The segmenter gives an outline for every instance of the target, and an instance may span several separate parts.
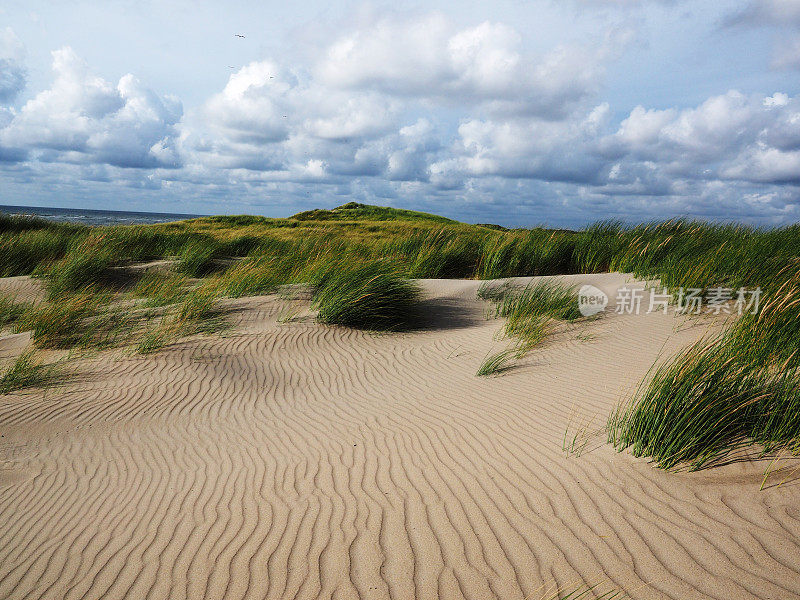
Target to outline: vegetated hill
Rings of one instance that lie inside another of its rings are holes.
[[[459,222],[442,216],[422,212],[350,202],[330,210],[316,209],[295,214],[290,219],[306,221],[323,221],[327,220],[344,221],[354,221],[358,220],[373,221],[425,221],[454,224]]]

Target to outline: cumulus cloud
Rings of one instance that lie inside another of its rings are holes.
[[[341,183],[341,177],[381,177],[389,181],[442,183],[447,179],[459,186],[469,174],[481,175],[480,160],[487,160],[486,171],[509,176],[558,171],[557,150],[566,148],[586,126],[571,120],[599,87],[605,67],[627,40],[628,32],[614,29],[583,45],[563,45],[539,55],[523,52],[520,33],[504,24],[484,22],[473,27],[458,28],[438,13],[414,18],[382,19],[338,37],[328,44],[319,59],[290,69],[272,60],[254,61],[231,75],[225,87],[185,119],[181,141],[187,162],[196,162],[210,168],[254,173],[230,175],[267,181],[284,180],[313,171],[322,181]],[[503,137],[502,124],[511,128],[504,136],[520,135],[539,144],[522,146],[528,153],[547,152],[533,166],[508,160],[510,150],[495,146],[483,158],[469,157],[471,141],[465,139],[483,127],[485,140],[476,143],[490,145]],[[591,177],[582,171],[597,169],[595,158],[587,157],[578,169],[568,160],[560,177],[574,181]],[[437,122],[446,114],[461,114],[462,124],[458,132]],[[306,169],[311,159],[325,168]],[[558,136],[570,134],[568,142],[556,143]],[[463,138],[451,144],[453,134]]]
[[[177,166],[178,158],[174,145],[175,127],[182,115],[181,103],[174,97],[160,96],[145,87],[131,74],[123,76],[116,85],[90,73],[87,66],[69,46],[53,52],[52,67],[55,77],[51,87],[41,92],[24,104],[0,133],[0,147],[10,152],[35,152],[40,160],[81,163],[103,163],[122,167],[147,168]]]
[[[562,118],[577,104],[595,93],[603,77],[607,63],[629,39],[630,31],[613,30],[593,43],[584,45],[561,45],[542,55],[531,55],[522,51],[520,33],[505,24],[485,22],[471,28],[457,29],[442,15],[433,14],[417,19],[381,19],[372,25],[344,35],[332,44],[313,70],[320,82],[332,88],[377,90],[390,95],[464,104],[484,104],[493,109],[534,114],[547,118]]]
[[[599,141],[600,152],[610,158],[653,163],[672,177],[711,179],[740,179],[744,181],[779,183],[798,180],[789,174],[800,146],[800,99],[780,93],[768,97],[746,96],[736,91],[731,91],[726,94],[710,98],[697,107],[683,110],[647,110],[639,106],[622,122],[617,132]]]
[[[19,39],[10,27],[6,27],[4,30],[0,30],[0,105],[10,105],[25,87],[27,76],[27,71],[23,63],[24,57],[24,47]],[[0,112],[0,127],[4,124],[2,120],[2,112]]]
[[[691,106],[659,107],[637,106],[622,116],[600,94],[606,70],[630,36],[626,29],[603,31],[579,44],[561,45],[539,53],[527,50],[520,32],[505,24],[488,22],[460,28],[439,14],[378,19],[363,27],[336,34],[317,57],[304,61],[257,59],[236,70],[218,92],[184,114],[178,99],[156,93],[129,73],[114,83],[92,74],[91,68],[67,47],[53,52],[53,83],[20,105],[0,107],[0,160],[5,180],[21,187],[38,181],[54,187],[76,182],[98,192],[117,186],[163,194],[257,203],[296,207],[351,199],[411,206],[439,212],[454,205],[466,216],[489,208],[502,214],[525,213],[541,221],[569,213],[578,222],[613,214],[634,219],[683,214],[714,217],[722,212],[778,222],[798,216],[800,199],[800,97],[780,92],[764,96],[728,91]]]
[[[579,119],[558,122],[533,118],[518,118],[502,120],[467,120],[459,126],[457,139],[453,148],[453,156],[430,166],[437,177],[452,185],[454,177],[502,176],[508,178],[530,178],[578,183],[590,183],[597,180],[603,167],[603,160],[587,151],[608,119],[609,105],[601,104]]]
[[[284,68],[273,61],[254,61],[231,75],[224,89],[213,97],[194,115],[188,118],[183,147],[199,161],[222,168],[282,172],[306,172],[300,167],[312,159],[327,164],[351,163],[359,144],[397,130],[398,102],[379,93],[367,91],[355,94],[322,86],[306,71],[295,71]],[[321,174],[319,167],[310,170]]]

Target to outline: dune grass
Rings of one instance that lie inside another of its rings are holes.
[[[796,453],[800,450],[800,394],[800,262],[800,227],[761,232],[738,226],[718,226],[681,222],[642,227],[614,262],[621,268],[646,276],[658,276],[666,285],[692,287],[707,291],[713,286],[760,288],[762,300],[757,315],[748,310],[717,338],[696,345],[654,370],[631,400],[614,412],[608,422],[609,440],[619,450],[631,448],[635,455],[651,457],[660,467],[700,469],[717,463],[732,451],[744,445],[758,444],[765,453],[783,449]]]
[[[33,328],[36,345],[47,347],[120,343],[141,331],[128,323],[127,332],[118,330],[126,311],[111,308],[110,293],[121,294],[116,279],[128,262],[162,259],[174,260],[181,275],[166,276],[161,282],[143,277],[131,295],[164,307],[167,321],[167,337],[193,329],[218,310],[215,298],[272,292],[287,283],[310,284],[315,291],[314,302],[323,321],[373,329],[413,328],[418,319],[416,291],[408,278],[455,277],[489,279],[519,276],[621,271],[659,282],[674,291],[680,288],[763,288],[761,312],[736,319],[716,343],[678,356],[642,385],[632,402],[618,410],[609,424],[610,439],[620,450],[627,447],[666,466],[711,464],[731,449],[750,442],[796,450],[800,434],[792,422],[794,379],[800,360],[800,225],[771,230],[679,220],[630,227],[610,220],[579,231],[534,229],[520,230],[467,225],[437,216],[351,203],[330,211],[311,211],[286,220],[247,216],[211,217],[147,226],[82,227],[22,218],[0,217],[0,276],[35,274],[44,275],[50,300],[37,308],[0,307],[5,325]],[[576,304],[565,290],[531,288],[521,293],[487,289],[498,315],[507,319],[505,333],[518,341],[520,352],[547,338],[554,325],[575,319]],[[720,411],[717,419],[695,418],[706,425],[683,436],[662,438],[679,417],[681,402]],[[203,297],[188,298],[184,276],[203,276]],[[763,393],[735,409],[744,385],[756,386]],[[748,417],[735,428],[728,425],[730,410]],[[216,265],[232,264],[220,273]]]
[[[220,291],[229,297],[237,297],[266,294],[276,291],[279,286],[292,280],[294,265],[284,257],[268,256],[253,256],[245,259],[228,269],[219,277],[218,284]]]
[[[6,394],[16,390],[32,387],[39,387],[50,383],[56,375],[56,365],[44,364],[36,355],[34,350],[29,350],[18,357],[4,371],[0,372],[0,394]]]
[[[519,352],[515,349],[508,349],[495,353],[488,353],[475,375],[483,377],[499,374],[511,368],[511,361]]]
[[[414,284],[400,276],[384,263],[377,262],[353,266],[342,264],[328,267],[315,275],[314,282],[313,306],[318,310],[318,318],[321,322],[363,329],[389,331],[409,329],[419,325],[419,290]]]
[[[169,311],[163,314],[155,326],[146,326],[136,334],[134,349],[138,354],[151,354],[183,337],[200,333],[207,334],[219,332],[228,325],[219,306],[219,299],[216,285],[212,283],[186,291],[179,302],[171,306]]]
[[[133,333],[131,316],[126,311],[118,309],[111,304],[111,295],[104,293],[99,293],[92,287],[73,294],[64,294],[44,303],[32,305],[26,310],[14,325],[16,331],[31,331],[34,344],[40,348],[59,349],[82,348],[101,348],[113,346],[128,338]]]
[[[570,590],[560,591],[542,596],[542,600],[622,600],[630,597],[624,591],[613,588],[607,586],[603,587],[599,585],[584,585],[578,586]]]
[[[710,465],[733,450],[746,445],[759,444],[765,453],[784,448],[794,451],[800,450],[800,373],[795,369],[778,369],[760,368],[748,360],[731,338],[721,337],[696,344],[669,362],[655,369],[652,378],[643,385],[631,403],[619,407],[609,419],[609,441],[619,448],[631,447],[634,455],[651,457],[662,468],[670,469],[685,465],[694,470]]]
[[[183,250],[177,265],[177,270],[182,273],[191,277],[202,277],[212,272],[216,269],[216,260],[219,250],[216,244],[198,241],[198,243],[187,245]]]
[[[303,221],[344,221],[357,220],[380,221],[428,221],[436,223],[457,223],[457,221],[433,214],[415,211],[370,205],[354,202],[350,202],[331,210],[317,209],[303,212],[293,215],[292,219]]]
[[[73,245],[63,257],[45,268],[46,286],[48,294],[51,298],[56,298],[68,293],[72,293],[96,287],[104,287],[111,283],[113,278],[112,269],[117,262],[110,249],[104,245],[103,236],[90,236]]]
[[[478,376],[496,374],[509,369],[511,358],[520,358],[533,348],[543,342],[553,333],[560,323],[574,321],[582,317],[579,311],[577,294],[573,288],[553,281],[541,280],[523,287],[514,285],[507,282],[501,284],[491,283],[482,285],[478,291],[478,297],[494,303],[494,316],[506,319],[503,331],[506,337],[516,340],[514,348],[487,357],[477,372]]]
[[[144,272],[136,283],[131,292],[134,297],[146,299],[146,306],[163,306],[177,303],[184,295],[190,286],[187,277],[181,274],[162,269],[151,269]]]
[[[17,302],[6,296],[0,296],[0,329],[12,325],[20,319],[30,308],[29,303],[25,303]]]

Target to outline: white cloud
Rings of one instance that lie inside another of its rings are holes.
[[[337,34],[318,57],[305,61],[256,60],[233,72],[223,87],[184,116],[179,100],[153,92],[131,74],[114,83],[97,76],[67,47],[53,53],[54,81],[22,105],[0,107],[0,178],[21,187],[37,181],[52,188],[106,190],[115,186],[199,198],[295,206],[344,199],[413,205],[436,212],[455,203],[468,214],[480,214],[481,205],[506,213],[525,211],[541,220],[570,212],[587,220],[616,213],[633,219],[684,214],[715,216],[713,211],[783,220],[798,215],[800,189],[800,98],[781,91],[768,96],[728,91],[689,107],[635,107],[623,117],[600,94],[606,69],[630,35],[625,29],[600,33],[581,44],[564,44],[540,53],[528,52],[522,34],[504,23],[483,22],[472,27],[456,26],[439,14],[376,20],[359,29]]]
[[[328,87],[353,90],[366,89],[404,98],[426,99],[448,104],[484,104],[492,110],[533,114],[547,118],[562,118],[579,103],[596,92],[603,77],[607,63],[629,39],[629,31],[612,31],[595,42],[584,45],[561,45],[542,55],[534,55],[523,52],[520,33],[505,24],[485,22],[473,27],[458,30],[439,13],[416,19],[382,19],[368,27],[343,35],[329,47],[314,71],[320,82]]]
[[[215,95],[194,115],[189,118],[184,128],[184,149],[198,161],[221,168],[241,168],[259,171],[290,172],[306,172],[299,168],[313,158],[334,165],[352,160],[358,146],[366,141],[380,137],[397,129],[398,102],[379,93],[368,91],[351,92],[322,86],[305,71],[292,71],[266,60],[253,62],[232,74],[223,91]]]
[[[42,160],[82,163],[102,163],[125,167],[147,168],[177,165],[178,158],[174,147],[175,127],[182,115],[182,105],[176,98],[158,95],[144,87],[133,75],[124,75],[116,85],[90,73],[87,65],[68,46],[54,52],[52,66],[55,76],[52,86],[25,103],[0,133],[0,146],[18,151],[36,152]]]
[[[10,27],[6,27],[4,30],[0,30],[0,126],[4,125],[3,109],[2,105],[10,105],[25,87],[27,76],[27,70],[23,63],[25,51],[21,42]],[[6,110],[7,115],[11,114],[11,110]]]
[[[600,140],[599,149],[605,156],[640,161],[651,161],[672,176],[707,179],[720,178],[737,178],[745,181],[778,183],[798,180],[788,173],[796,159],[795,153],[800,147],[800,98],[780,93],[768,97],[746,96],[734,90],[723,95],[710,98],[697,107],[679,111],[674,109],[655,111],[637,107],[621,124],[617,132]]]

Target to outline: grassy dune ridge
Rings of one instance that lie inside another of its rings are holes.
[[[80,227],[27,218],[0,216],[0,275],[34,275],[45,279],[50,301],[42,306],[26,307],[4,301],[0,307],[5,326],[34,330],[34,342],[43,347],[104,346],[138,336],[141,350],[152,351],[177,336],[202,329],[200,323],[215,312],[216,298],[268,293],[286,284],[311,285],[322,320],[371,329],[406,328],[412,318],[416,295],[406,278],[487,278],[620,271],[659,281],[669,288],[762,288],[762,312],[738,319],[722,336],[707,340],[660,367],[632,399],[609,419],[609,440],[619,449],[631,447],[635,454],[653,457],[663,468],[706,466],[739,445],[757,442],[767,451],[785,448],[797,452],[800,441],[799,397],[800,365],[800,225],[771,230],[679,220],[631,227],[605,221],[579,231],[535,229],[511,230],[460,223],[432,215],[352,203],[331,211],[312,211],[287,219],[241,216],[209,217],[149,226]],[[134,271],[135,262],[169,260],[159,275]],[[535,310],[517,325],[541,322]],[[77,326],[92,335],[70,336]],[[371,277],[382,283],[364,290]]]

